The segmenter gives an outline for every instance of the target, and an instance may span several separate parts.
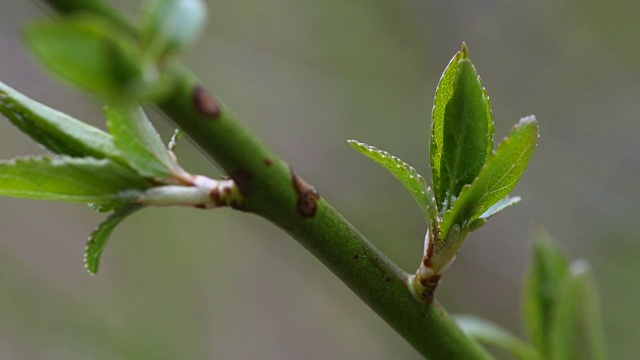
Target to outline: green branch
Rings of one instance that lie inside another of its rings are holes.
[[[232,177],[245,198],[244,209],[267,219],[286,231],[331,270],[365,302],[411,344],[416,350],[429,359],[488,359],[492,358],[481,346],[465,335],[438,303],[428,304],[418,301],[408,287],[409,276],[389,260],[370,243],[308,184],[282,160],[266,148],[224,105],[208,93],[196,77],[183,67],[176,65],[171,70],[179,80],[172,92],[158,106],[213,159]],[[118,13],[96,0],[43,0],[63,15],[82,12],[104,17],[130,31],[134,29]]]

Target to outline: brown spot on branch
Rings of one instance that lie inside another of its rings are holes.
[[[214,119],[220,117],[221,110],[218,104],[212,96],[201,86],[198,85],[193,88],[192,94],[193,104],[197,112],[209,118],[213,118]]]
[[[319,194],[314,187],[309,184],[300,177],[292,170],[290,169],[294,189],[297,195],[296,210],[298,214],[304,218],[311,218],[315,216],[317,212],[317,203],[320,198]]]

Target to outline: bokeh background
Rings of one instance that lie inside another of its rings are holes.
[[[592,264],[599,288],[610,359],[636,359],[640,321],[638,198],[640,111],[640,30],[637,20],[640,3],[628,0],[600,1],[466,1],[267,0],[209,1],[210,20],[205,37],[182,57],[210,89],[226,101],[269,146],[286,159],[377,246],[408,271],[414,270],[420,260],[425,223],[407,191],[381,168],[350,149],[345,140],[354,138],[390,151],[428,175],[428,139],[433,96],[439,75],[464,40],[492,100],[497,142],[521,116],[535,113],[542,127],[539,145],[529,169],[513,193],[523,197],[522,203],[499,215],[471,236],[439,288],[438,297],[448,310],[487,317],[521,335],[520,286],[528,262],[533,229],[544,225],[571,258],[585,258]],[[79,205],[0,198],[0,359],[420,359],[419,355],[325,268],[286,234],[258,217],[229,210],[148,209],[130,218],[116,231],[106,251],[99,275],[90,278],[83,269],[82,254],[86,237],[103,216]],[[25,52],[20,42],[20,28],[47,14],[38,1],[0,0],[0,80],[36,99],[103,128],[101,104],[44,75]],[[0,124],[0,158],[44,152],[4,120]],[[186,169],[216,177],[220,172],[187,141],[180,142],[178,154]],[[166,139],[172,133],[172,125],[151,108],[151,116]],[[134,19],[141,1],[111,1]]]

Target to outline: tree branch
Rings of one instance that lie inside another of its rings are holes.
[[[212,158],[229,174],[245,197],[244,209],[267,219],[287,232],[324,264],[418,351],[428,359],[492,359],[490,355],[473,340],[466,336],[439,304],[422,302],[416,299],[408,287],[409,276],[388,259],[321,197],[316,190],[299,176],[282,160],[270,151],[220,102],[207,93],[194,75],[179,64],[168,70],[175,72],[179,81],[172,93],[157,105]],[[62,14],[85,13],[102,16],[133,32],[133,28],[116,12],[98,0],[41,0]]]

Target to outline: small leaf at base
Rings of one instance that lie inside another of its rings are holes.
[[[134,212],[142,208],[142,206],[134,205],[127,205],[116,210],[92,232],[86,244],[84,258],[85,267],[90,274],[95,275],[98,270],[101,255],[105,247],[107,242],[116,226]]]
[[[494,204],[482,214],[479,218],[483,219],[487,219],[509,207],[514,205],[520,202],[521,198],[517,196],[511,198],[508,196],[500,200]]]

